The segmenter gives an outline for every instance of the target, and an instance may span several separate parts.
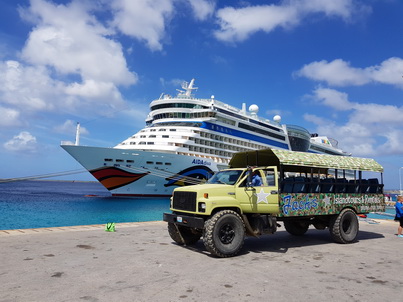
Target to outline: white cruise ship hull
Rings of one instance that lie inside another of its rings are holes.
[[[62,145],[62,148],[66,151],[82,165],[86,169],[107,189],[115,196],[150,197],[166,197],[171,196],[174,188],[185,185],[194,184],[195,180],[208,178],[208,174],[218,171],[217,163],[210,159],[184,155],[159,152],[124,149],[68,145]]]
[[[251,105],[248,112],[244,103],[241,110],[217,100],[212,96],[207,99],[195,98],[191,92],[196,89],[193,78],[190,83],[184,82],[176,97],[165,93],[150,103],[150,112],[146,119],[146,127],[112,148],[79,146],[80,127],[78,123],[75,144],[68,142],[62,143],[62,147],[85,168],[106,188],[115,196],[159,197],[164,196],[171,196],[173,189],[179,186],[199,183],[203,180],[208,179],[209,175],[227,166],[230,159],[235,153],[268,148],[278,148],[296,151],[348,155],[334,146],[327,137],[313,136],[305,128],[293,125],[281,125],[281,116],[275,116],[272,121],[256,116],[259,109],[257,105]]]

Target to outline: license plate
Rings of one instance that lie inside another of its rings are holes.
[[[182,223],[183,220],[181,216],[180,218],[179,215],[176,220],[178,221],[176,222]]]

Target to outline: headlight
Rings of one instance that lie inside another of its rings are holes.
[[[198,205],[198,211],[201,212],[205,212],[206,210],[206,204],[204,202],[200,202]]]

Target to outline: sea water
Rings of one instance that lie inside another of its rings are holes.
[[[125,222],[160,221],[164,212],[169,212],[169,198],[122,198],[114,197],[98,182],[39,181],[38,181],[22,181],[18,182],[0,183],[0,230],[15,229],[37,228],[80,225],[103,224],[110,222],[120,223]],[[384,213],[376,214],[372,213],[368,215],[369,218],[394,219],[394,209],[390,208]]]
[[[80,225],[103,224],[110,222],[120,223],[125,222],[161,221],[163,212],[169,212],[169,198],[121,198],[113,197],[102,185],[97,182],[38,181],[22,181],[18,182],[0,183],[0,230],[15,229],[37,228]]]

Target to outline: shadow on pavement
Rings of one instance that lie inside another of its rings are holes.
[[[242,249],[238,255],[244,255],[250,253],[250,252],[255,253],[269,252],[276,253],[286,253],[289,249],[307,246],[312,246],[328,244],[337,244],[332,239],[328,229],[324,230],[309,229],[305,235],[299,236],[290,235],[287,231],[279,231],[273,235],[265,235],[257,238],[253,237],[246,237],[244,245]],[[359,231],[356,242],[352,244],[365,240],[384,238],[384,235],[375,232]],[[202,240],[199,240],[195,245],[183,247],[196,252],[208,255],[210,255],[205,248]]]

